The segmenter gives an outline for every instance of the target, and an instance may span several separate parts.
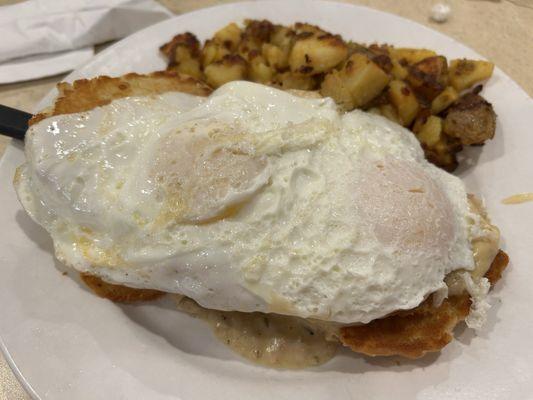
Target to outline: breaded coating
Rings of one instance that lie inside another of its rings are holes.
[[[100,76],[96,78],[76,80],[73,84],[62,82],[57,85],[59,93],[54,105],[49,109],[37,114],[29,121],[29,126],[45,118],[55,115],[74,113],[85,111],[108,104],[115,99],[131,96],[153,95],[171,91],[179,91],[200,96],[208,96],[212,90],[208,85],[191,77],[184,76],[174,72],[162,71],[145,75],[130,73],[120,77]]]
[[[130,288],[125,286],[108,283],[98,277],[83,273],[79,275],[83,281],[94,293],[100,297],[108,299],[114,302],[124,303],[128,303],[154,300],[164,295],[166,293],[155,290]]]
[[[453,339],[453,330],[457,324],[465,319],[469,313],[471,301],[467,293],[445,299],[439,307],[434,307],[432,296],[420,305],[412,310],[402,311],[390,316],[372,321],[368,324],[341,328],[340,340],[346,346],[350,347],[353,351],[372,356],[385,356],[398,355],[413,359],[421,357],[429,352],[439,351]],[[500,250],[485,275],[493,285],[500,279],[502,271],[506,268],[509,260],[507,254]]]

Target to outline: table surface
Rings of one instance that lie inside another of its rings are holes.
[[[533,48],[531,44],[533,40],[533,0],[447,0],[453,13],[446,23],[437,23],[430,20],[429,11],[435,2],[430,0],[411,0],[407,1],[387,0],[345,0],[344,2],[359,4],[396,14],[421,23],[446,34],[469,46],[493,62],[504,71],[533,97]],[[0,104],[31,112],[40,99],[66,75],[59,75],[54,77],[7,85],[0,85]],[[30,399],[20,386],[2,356],[0,354],[0,400],[9,400]],[[177,14],[217,4],[228,3],[235,0],[157,0]],[[0,134],[0,158],[10,139]],[[0,0],[0,6],[14,3],[20,0]]]

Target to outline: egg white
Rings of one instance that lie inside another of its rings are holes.
[[[24,207],[53,237],[57,257],[65,264],[111,282],[190,296],[204,307],[225,310],[274,312],[346,323],[367,322],[398,310],[416,307],[432,292],[447,289],[443,278],[454,269],[474,269],[471,241],[474,217],[469,210],[465,188],[459,179],[427,163],[419,144],[410,132],[380,117],[359,111],[340,114],[331,99],[305,99],[252,82],[233,82],[222,86],[207,99],[173,92],[155,96],[124,98],[86,112],[51,117],[31,126],[26,139],[26,162],[20,170],[17,191]]]

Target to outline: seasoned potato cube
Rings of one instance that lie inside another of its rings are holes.
[[[264,43],[262,46],[262,56],[267,60],[268,65],[278,70],[285,69],[288,65],[288,51],[284,51],[279,47],[275,45],[268,43]]]
[[[456,138],[450,137],[444,132],[444,125],[443,121],[440,117],[429,115],[429,110],[425,110],[417,119],[413,127],[413,131],[417,137],[421,144],[427,159],[434,164],[450,172],[454,170],[458,164],[456,154],[462,149],[462,145]]]
[[[203,74],[201,68],[200,59],[191,58],[190,59],[186,59],[174,64],[170,64],[167,69],[191,76],[197,79],[203,79]]]
[[[398,80],[394,80],[389,83],[389,88],[388,92],[390,101],[395,108],[396,108],[401,125],[405,126],[409,126],[418,113],[420,107],[416,97],[410,87],[405,82]]]
[[[289,89],[310,90],[314,90],[316,87],[316,83],[315,79],[311,76],[307,75],[295,75],[288,71],[277,75],[274,81],[275,83],[285,90]]]
[[[386,86],[390,80],[389,76],[366,56],[361,54],[354,54],[348,60],[343,71],[347,80],[347,86],[351,94],[356,108],[364,105],[378,95]]]
[[[201,55],[202,65],[204,68],[211,63],[216,62],[222,60],[222,58],[230,53],[229,49],[219,43],[212,40],[207,40],[204,45]]]
[[[238,48],[237,53],[245,60],[249,61],[258,54],[261,54],[262,50],[262,43],[257,40],[244,35]]]
[[[381,115],[390,120],[398,124],[402,124],[397,111],[395,107],[390,104],[385,104],[378,107]]]
[[[391,73],[393,67],[391,59],[388,55],[384,54],[371,54],[373,55],[369,58],[384,71],[388,73]]]
[[[459,92],[469,88],[480,82],[490,78],[493,72],[494,64],[490,62],[479,60],[456,59],[450,61],[450,84]]]
[[[244,33],[245,37],[254,40],[259,43],[268,42],[270,41],[270,38],[274,30],[274,25],[270,21],[266,20],[245,20],[245,29]]]
[[[389,54],[400,62],[404,61],[409,64],[413,64],[423,60],[423,59],[438,55],[434,51],[426,49],[402,48],[389,48]]]
[[[322,29],[318,26],[307,23],[302,23],[298,22],[294,24],[294,29],[297,34],[306,33],[321,34],[328,33]]]
[[[323,81],[321,86],[320,91],[323,96],[330,97],[344,110],[351,110],[355,107],[353,99],[351,94],[345,82],[344,74],[336,70],[334,70],[326,75]]]
[[[424,123],[418,125],[415,133],[420,142],[430,147],[434,147],[441,139],[443,124],[443,122],[441,118],[432,115],[427,118]]]
[[[181,58],[186,50],[188,58],[194,58],[199,57],[200,43],[195,35],[189,32],[184,32],[186,33],[179,34],[173,37],[170,42],[165,44],[160,47],[160,51],[168,58],[170,62],[175,62],[180,60],[176,58],[176,49],[180,47],[181,51],[177,56]]]
[[[215,33],[213,39],[231,51],[235,51],[237,48],[241,40],[241,35],[242,31],[235,23],[231,23],[226,26],[220,30]]]
[[[441,56],[436,56],[432,57],[429,57],[413,65],[409,66],[407,80],[416,93],[429,101],[435,98],[439,93],[443,91],[447,84],[448,80],[448,75],[447,62],[445,58]]]
[[[249,63],[249,77],[253,82],[267,83],[271,81],[273,77],[274,73],[274,69],[267,65],[266,61],[260,54],[252,59]]]
[[[394,78],[394,79],[403,80],[406,78],[408,74],[408,70],[403,66],[400,63],[396,58],[392,57],[391,58],[392,68],[390,72]]]
[[[338,36],[334,36],[329,34],[323,34],[317,36],[310,34],[310,36],[301,37],[295,42],[289,55],[289,65],[292,72],[302,74],[313,74],[327,72],[337,65],[347,57],[348,50],[346,45],[342,39]]]
[[[236,80],[241,80],[246,77],[247,69],[247,63],[243,58],[237,55],[226,55],[220,60],[208,65],[204,70],[207,83],[212,87],[216,88],[228,82]]]
[[[387,85],[390,79],[388,75],[365,55],[360,53],[356,53],[350,56],[348,60],[340,71],[334,71],[326,76],[321,88],[321,93],[325,96],[331,97],[345,108],[350,109],[354,107],[362,107],[380,94]],[[352,101],[348,101],[347,93]]]
[[[458,99],[459,96],[456,90],[451,86],[447,86],[438,96],[434,98],[431,104],[431,110],[432,114],[438,114],[450,106],[454,101]]]
[[[275,45],[285,51],[291,50],[290,49],[295,36],[295,32],[291,29],[287,27],[280,25],[276,25],[271,35],[271,43]]]
[[[179,72],[200,79],[203,77],[200,62],[200,44],[197,38],[193,34],[187,33],[176,35],[172,40],[172,41],[162,46],[161,50],[169,59],[169,63],[167,69]]]

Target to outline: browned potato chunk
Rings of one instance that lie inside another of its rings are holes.
[[[321,85],[320,91],[323,96],[330,97],[344,110],[351,110],[355,107],[351,92],[350,92],[346,83],[346,79],[344,74],[336,70],[334,70],[326,75]]]
[[[267,61],[268,65],[278,70],[285,69],[288,65],[288,51],[284,51],[279,47],[275,45],[268,43],[264,43],[262,46],[262,54],[266,61]]]
[[[331,97],[346,109],[351,109],[355,107],[362,107],[380,94],[387,85],[390,79],[388,75],[365,55],[360,53],[356,53],[350,56],[348,60],[340,71],[335,70],[326,76],[322,84],[321,93],[325,96]]]
[[[289,28],[281,25],[276,25],[271,35],[271,43],[283,50],[288,52],[292,46],[293,41],[295,36],[295,32]]]
[[[329,34],[324,34],[316,36],[312,34],[302,34],[296,40],[289,55],[289,65],[292,72],[302,74],[315,74],[329,71],[346,58],[348,51],[347,47],[343,40],[338,36],[334,36]]]
[[[177,56],[180,57],[185,50],[188,54],[188,58],[194,58],[199,57],[200,43],[195,35],[189,32],[184,32],[186,33],[179,34],[173,37],[171,41],[165,44],[160,47],[160,51],[168,58],[171,63],[181,60],[176,59],[176,49],[179,48],[183,51]]]
[[[212,87],[216,88],[230,81],[241,80],[246,77],[247,69],[247,63],[243,58],[237,55],[226,55],[220,60],[208,65],[204,70],[207,83]]]
[[[200,44],[197,38],[192,34],[187,32],[183,34],[177,35],[168,43],[162,46],[161,50],[169,59],[168,69],[194,77],[201,80],[203,76],[200,63]]]
[[[420,142],[430,147],[434,146],[441,140],[442,132],[442,119],[436,116],[429,116],[424,123],[420,125],[416,132],[416,134]]]
[[[405,126],[409,126],[416,116],[420,108],[419,104],[412,90],[405,82],[398,80],[394,80],[389,83],[389,88],[388,92],[390,101],[395,108],[396,108],[401,125]]]
[[[398,114],[397,110],[393,105],[389,104],[386,104],[379,106],[379,110],[380,114],[381,115],[390,120],[398,124],[402,123]]]
[[[244,33],[245,37],[253,40],[259,43],[269,42],[271,36],[274,31],[274,25],[270,21],[266,20],[246,20],[244,25],[246,25]]]
[[[191,76],[197,79],[203,79],[203,73],[201,69],[201,64],[199,59],[192,58],[190,59],[186,59],[178,63],[169,65],[168,70],[176,71],[177,72]]]
[[[408,64],[414,64],[421,61],[426,58],[435,56],[437,55],[434,51],[426,49],[402,48],[390,48],[389,52],[391,56],[400,62],[404,62]]]
[[[425,58],[425,59],[409,67],[408,72],[407,80],[413,89],[422,97],[430,101],[436,97],[439,93],[443,91],[447,84],[448,80],[447,62],[445,57],[439,56]]]
[[[490,62],[479,60],[456,59],[450,61],[450,84],[459,92],[469,88],[480,82],[490,78],[493,72],[494,64]]]
[[[427,159],[434,164],[450,172],[454,170],[458,164],[456,155],[462,148],[460,142],[455,138],[450,137],[443,132],[443,120],[439,117],[425,114],[418,117],[413,127],[413,131],[417,137],[421,144]]]
[[[316,83],[315,79],[311,76],[305,75],[295,75],[288,71],[277,75],[274,80],[274,83],[278,85],[285,90],[289,89],[310,90],[314,90],[316,87]]]
[[[328,33],[322,29],[318,26],[307,23],[302,23],[298,22],[294,24],[294,29],[297,34],[306,33],[321,34]]]
[[[438,96],[434,98],[431,104],[431,110],[432,114],[438,114],[450,106],[453,102],[459,98],[459,94],[457,92],[452,86],[447,86]]]
[[[474,93],[468,93],[460,98],[455,104],[450,107],[445,118],[443,130],[447,135],[458,138],[462,144],[468,145],[484,143],[487,139],[492,139],[495,133],[496,121],[496,115],[491,104],[482,97]]]
[[[390,72],[394,78],[398,80],[403,80],[407,78],[408,72],[407,68],[406,68],[400,64],[400,63],[396,58],[392,57],[391,58],[392,68]]]
[[[267,83],[271,81],[273,77],[274,73],[274,69],[267,64],[265,59],[260,55],[255,56],[249,63],[249,77],[252,81],[262,83]]]
[[[231,23],[226,26],[220,30],[215,33],[213,39],[217,42],[221,44],[232,52],[236,50],[241,40],[241,36],[242,32],[236,23]]]
[[[220,61],[225,56],[230,54],[229,49],[222,45],[223,44],[218,43],[213,40],[207,40],[205,43],[201,53],[202,66],[205,67],[214,62]]]

